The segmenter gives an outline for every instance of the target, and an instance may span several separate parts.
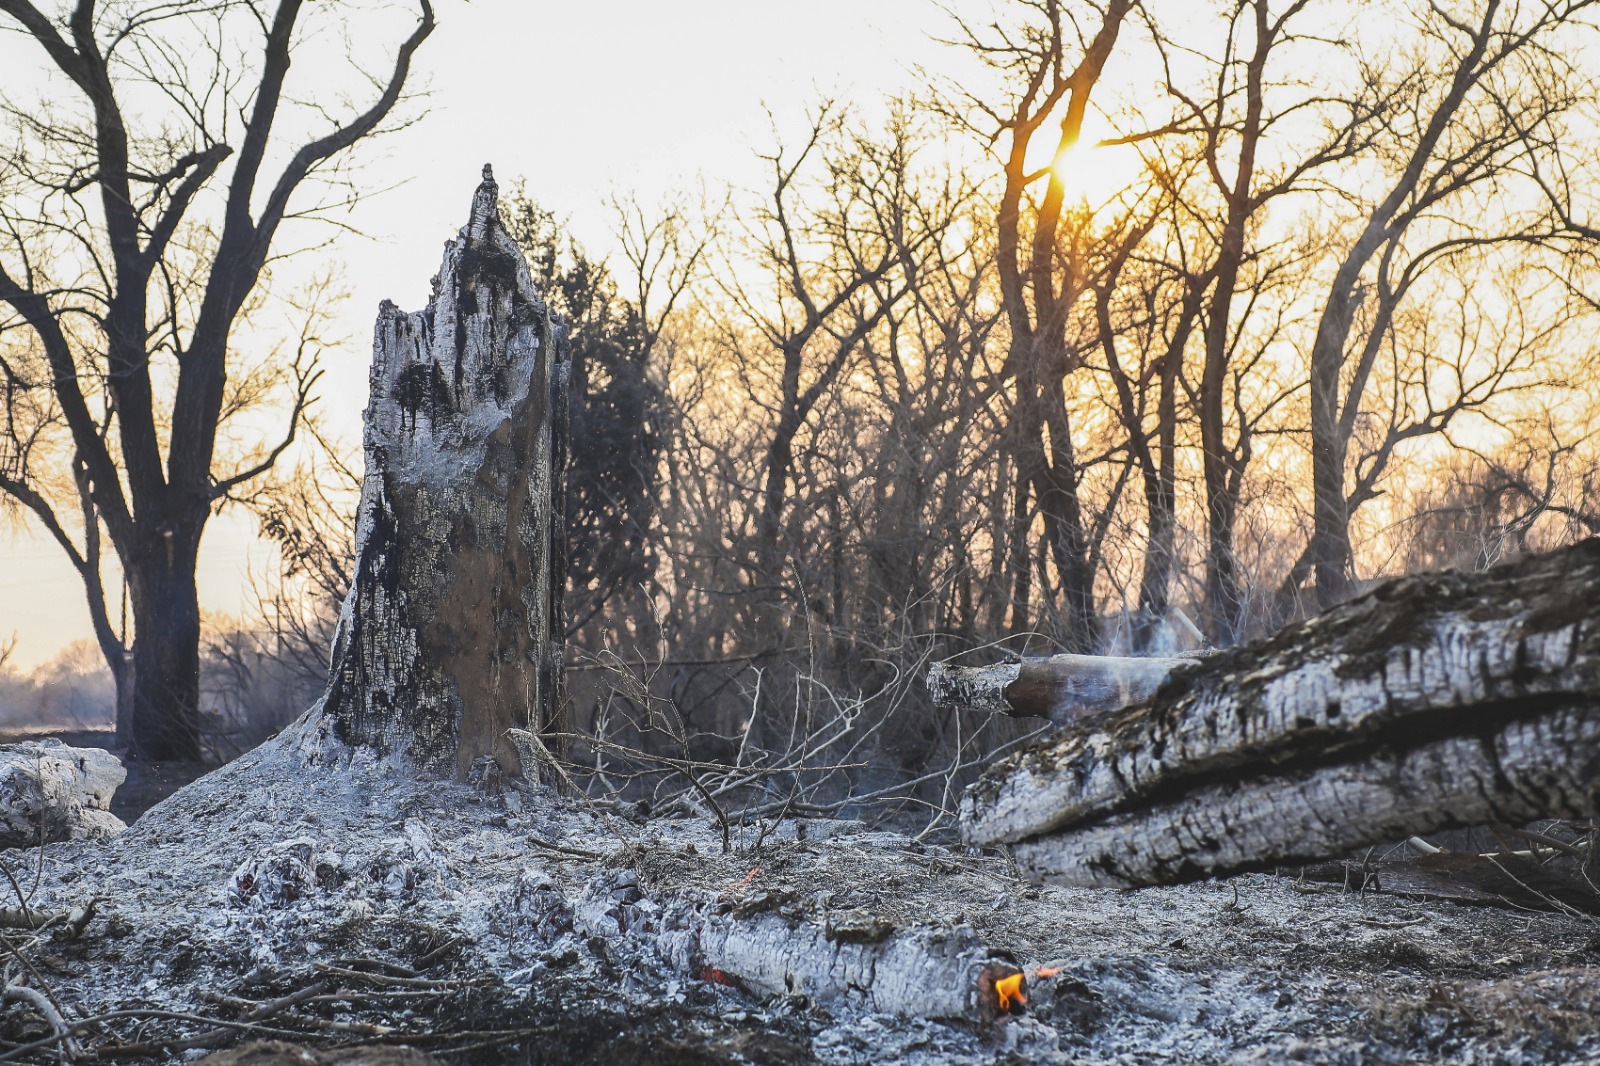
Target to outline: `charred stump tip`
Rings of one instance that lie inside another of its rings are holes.
[[[482,170],[482,180],[475,193],[469,227],[469,238],[475,241],[481,241],[488,238],[491,228],[498,220],[497,202],[498,198],[498,185],[493,176],[491,164],[485,163]]]

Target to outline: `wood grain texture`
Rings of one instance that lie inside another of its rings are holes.
[[[1325,615],[1174,671],[1149,702],[1099,717],[994,767],[962,800],[962,831],[970,844],[1012,844],[1018,861],[1036,878],[1074,884],[1127,885],[1168,882],[1335,855],[1353,847],[1451,826],[1594,814],[1600,805],[1600,540],[1478,574],[1426,574],[1393,581]]]

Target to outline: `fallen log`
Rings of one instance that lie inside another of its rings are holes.
[[[1102,716],[995,766],[962,799],[963,837],[973,845],[1006,844],[1031,878],[1074,884],[1123,886],[1189,880],[1245,869],[1327,858],[1355,847],[1456,826],[1591,815],[1600,809],[1600,539],[1475,575],[1446,572],[1398,579],[1320,617],[1174,671],[1147,702]]]
[[[1012,716],[1046,718],[1058,725],[1068,725],[1089,715],[1117,710],[1149,699],[1174,670],[1197,661],[1192,658],[1124,657],[1065,654],[981,667],[957,667],[938,662],[929,669],[927,683],[935,705],[960,707]]]

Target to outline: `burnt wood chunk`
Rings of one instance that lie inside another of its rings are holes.
[[[1594,815],[1600,808],[1600,539],[1477,574],[1435,573],[1394,580],[1341,607],[1265,639],[1178,667],[1145,703],[1091,718],[991,768],[962,800],[963,837],[973,845],[1009,844],[1019,864],[1034,878],[1080,885],[1136,885],[1178,881],[1337,855],[1355,847],[1455,826]]]
[[[928,685],[936,704],[961,706],[1014,716],[1046,718],[1059,725],[1067,725],[1089,715],[1115,710],[1147,700],[1174,670],[1195,660],[1182,658],[1124,657],[1065,654],[985,667],[954,667],[937,663],[929,670]]]

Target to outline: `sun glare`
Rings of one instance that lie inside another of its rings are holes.
[[[1116,139],[1119,133],[1097,115],[1085,116],[1081,136],[1077,142],[1054,155],[1048,167],[1062,183],[1068,202],[1098,210],[1117,197],[1136,182],[1142,169],[1142,161],[1135,147],[1124,144],[1106,144],[1102,142]],[[1055,147],[1046,141],[1045,150]]]

